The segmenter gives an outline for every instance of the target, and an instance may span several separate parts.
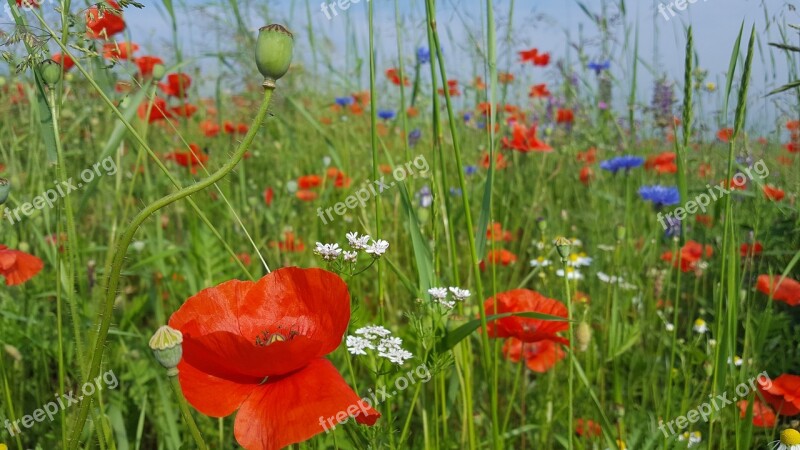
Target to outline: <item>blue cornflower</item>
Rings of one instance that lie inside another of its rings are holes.
[[[378,117],[384,120],[389,120],[394,118],[396,113],[392,110],[379,110],[377,113]]]
[[[478,169],[477,166],[471,165],[467,165],[469,166],[465,166],[465,175],[469,176],[474,174],[477,173]]]
[[[666,222],[665,237],[670,238],[677,237],[675,236],[680,236],[682,225],[681,220],[677,218],[667,214],[666,218]]]
[[[468,122],[472,119],[473,115],[473,113],[471,112],[466,112],[465,114],[464,112],[463,118],[464,122]]]
[[[343,107],[348,106],[352,104],[354,100],[351,96],[347,96],[349,97],[339,97],[335,98],[335,101],[338,105]]]
[[[626,171],[640,166],[644,164],[644,158],[633,156],[620,156],[601,162],[600,167],[615,174],[621,169],[626,169]]]
[[[430,60],[430,51],[425,47],[418,47],[416,55],[418,64],[425,64],[429,62]]]
[[[610,63],[609,59],[601,62],[591,62],[586,66],[590,69],[592,70],[597,74],[595,75],[600,75],[601,72],[605,70],[609,70],[610,68]]]
[[[680,197],[678,189],[675,187],[667,187],[659,185],[652,186],[641,186],[639,190],[639,195],[645,200],[653,202],[655,206],[659,208],[665,206],[674,205],[680,203]]]
[[[419,206],[423,208],[428,208],[432,205],[433,197],[432,192],[429,186],[425,185],[418,191],[415,195],[419,203]]]
[[[408,142],[410,147],[414,147],[417,143],[421,137],[422,133],[420,129],[413,129],[409,134],[408,138]]]

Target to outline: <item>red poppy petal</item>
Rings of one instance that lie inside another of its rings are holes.
[[[35,256],[19,251],[11,251],[15,256],[15,264],[7,270],[0,272],[6,277],[6,286],[12,286],[21,284],[29,280],[41,271],[44,265],[42,260]]]
[[[170,317],[169,325],[185,334],[198,336],[219,331],[227,331],[233,333],[238,333],[240,328],[236,313],[239,309],[237,304],[256,283],[249,281],[230,280],[217,286],[205,289],[190,298]]]
[[[350,388],[334,366],[328,360],[320,358],[312,361],[308,366],[288,376],[272,380],[256,388],[241,406],[235,421],[235,436],[241,446],[251,450],[278,450],[291,444],[305,441],[331,427],[326,421],[331,417],[331,423],[336,424],[336,415],[345,416],[354,415],[359,423],[373,425],[381,415],[365,402],[361,403],[357,394]]]
[[[182,360],[178,366],[179,372],[178,376],[183,394],[191,405],[203,414],[213,417],[224,417],[233,413],[258,386],[262,379],[255,377],[249,378],[241,377],[234,379],[219,378],[202,371]]]

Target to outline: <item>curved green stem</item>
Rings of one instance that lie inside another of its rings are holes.
[[[209,177],[166,196],[150,204],[137,214],[119,239],[106,285],[106,292],[104,308],[100,315],[100,322],[92,353],[87,379],[92,379],[99,374],[102,356],[112,317],[114,302],[119,282],[121,269],[128,248],[141,224],[154,213],[170,204],[187,197],[208,187],[219,181],[234,169],[250,146],[266,117],[274,86],[265,85],[265,94],[260,108],[247,134],[229,161]],[[69,449],[77,449],[80,434],[86,421],[91,405],[91,398],[81,403],[79,415],[71,433]]]
[[[191,413],[188,403],[183,394],[177,376],[177,372],[169,375],[171,386],[178,400],[181,411],[185,421],[188,424],[190,432],[197,445],[200,450],[206,450],[207,446]]]

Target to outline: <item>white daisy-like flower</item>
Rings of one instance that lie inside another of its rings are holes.
[[[571,246],[576,247],[581,247],[582,245],[582,241],[579,239],[574,237],[570,239],[571,245]]]
[[[569,259],[568,257],[567,265],[573,267],[590,266],[593,258],[587,256],[585,253],[578,253],[576,254],[570,254]]]
[[[348,352],[354,355],[367,355],[366,349],[370,349],[374,350],[375,346],[371,340],[360,336],[348,335],[346,339],[346,344]]]
[[[728,364],[733,364],[734,366],[739,367],[743,365],[743,359],[740,357],[735,355],[733,358],[729,357],[728,360]]]
[[[436,300],[442,300],[446,298],[447,296],[447,289],[443,287],[436,287],[428,289],[428,293]]]
[[[342,251],[337,243],[331,244],[323,244],[317,241],[314,253],[320,256],[325,260],[330,261],[337,259],[341,255]]]
[[[456,300],[461,301],[463,301],[468,298],[471,294],[472,293],[468,290],[459,288],[460,287],[449,287],[450,292]]]
[[[568,280],[579,280],[583,279],[583,275],[578,271],[577,271],[572,267],[567,267],[566,276]],[[562,269],[558,269],[556,273],[559,277],[564,277],[566,272]]]
[[[668,332],[672,332],[675,329],[674,324],[667,322],[665,323],[665,327]]]
[[[539,241],[535,243],[535,247],[539,250],[541,250],[545,249],[546,245],[545,242],[541,241]]]
[[[703,319],[699,318],[694,322],[693,330],[698,333],[703,334],[707,332],[708,331],[708,327],[706,323]]]
[[[371,339],[372,340],[385,337],[391,335],[391,332],[383,326],[370,325],[370,326],[361,327],[355,331],[355,334],[363,336],[367,339]]]
[[[385,253],[389,246],[389,243],[384,240],[380,239],[374,242],[365,248],[366,253],[373,255],[374,258],[379,258]]]
[[[357,261],[358,253],[354,251],[344,251],[343,253],[343,257],[345,261],[349,262],[353,262]]]
[[[533,267],[546,267],[551,265],[552,261],[540,256],[536,259],[530,261],[530,266]]]
[[[773,450],[800,450],[800,432],[794,429],[789,428],[782,431],[780,436],[781,436],[779,441],[776,441],[770,444],[772,449]]]
[[[690,448],[702,442],[702,434],[698,431],[693,432],[685,432],[681,435],[679,435],[678,440],[681,441],[687,441],[687,448]]]
[[[355,232],[350,232],[345,234],[351,247],[356,250],[362,250],[366,249],[368,245],[371,238],[369,235],[363,235],[359,236],[359,234]]]

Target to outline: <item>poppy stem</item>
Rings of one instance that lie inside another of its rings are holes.
[[[564,285],[566,293],[566,298],[568,314],[568,324],[569,354],[568,397],[568,449],[573,449],[573,441],[574,427],[573,423],[574,377],[574,367],[573,362],[574,358],[573,345],[573,309],[570,292],[569,276],[567,271],[569,267],[567,263],[568,259],[562,256],[562,261],[564,269]]]
[[[206,450],[207,446],[192,415],[187,401],[182,392],[180,384],[177,377],[177,369],[174,369],[174,373],[172,370],[168,372],[171,386],[177,398],[183,416],[185,421],[188,425],[192,436],[200,450]]]

